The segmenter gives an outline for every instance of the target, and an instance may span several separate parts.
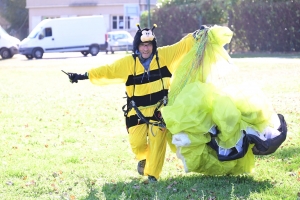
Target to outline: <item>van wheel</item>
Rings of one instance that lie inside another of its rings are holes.
[[[87,51],[81,51],[81,53],[85,56],[86,56],[90,53]]]
[[[3,59],[7,59],[12,57],[10,52],[9,49],[5,48],[3,48],[0,53],[0,54],[2,58]]]
[[[37,59],[41,59],[43,57],[43,53],[44,53],[42,49],[41,48],[37,48],[33,50],[33,56]]]
[[[114,54],[114,51],[112,47],[109,49],[111,50],[111,54]]]
[[[27,59],[33,59],[33,56],[29,54],[30,55],[25,55]]]
[[[90,47],[89,51],[92,56],[96,56],[99,52],[99,46],[95,45],[94,45],[90,46]]]

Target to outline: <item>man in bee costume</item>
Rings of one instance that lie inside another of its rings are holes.
[[[127,98],[127,108],[125,111],[126,124],[129,135],[129,140],[132,150],[138,161],[138,173],[142,175],[148,176],[149,181],[157,181],[161,173],[165,157],[166,147],[166,129],[161,121],[161,116],[159,110],[160,105],[166,104],[166,99],[170,85],[170,80],[179,63],[183,57],[191,48],[196,41],[193,34],[189,34],[178,42],[172,45],[159,48],[157,46],[156,38],[154,34],[155,24],[152,29],[146,28],[142,29],[137,24],[138,30],[134,38],[133,45],[133,54],[122,58],[109,65],[104,65],[90,70],[84,74],[68,73],[71,82],[76,83],[80,80],[88,79],[94,84],[101,85],[109,83],[117,83],[115,82],[125,83]]]
[[[287,131],[286,124],[282,115],[275,116],[268,102],[258,90],[241,90],[235,88],[229,92],[217,87],[212,78],[215,71],[226,68],[230,62],[230,57],[223,47],[227,43],[229,43],[233,34],[228,27],[215,26],[211,27],[202,26],[201,29],[189,34],[173,45],[158,48],[153,31],[156,25],[151,29],[141,29],[137,24],[138,30],[133,41],[133,54],[124,57],[109,65],[104,65],[90,70],[84,74],[67,73],[71,82],[76,83],[80,80],[88,79],[94,84],[101,85],[118,81],[126,84],[127,108],[124,110],[131,148],[138,161],[137,169],[139,174],[148,176],[149,181],[157,181],[162,170],[165,156],[167,142],[183,163],[186,172],[196,172],[204,174],[239,174],[251,171],[254,166],[254,155],[266,155],[274,152],[281,144],[285,140]],[[278,121],[277,126],[271,126],[272,116]]]

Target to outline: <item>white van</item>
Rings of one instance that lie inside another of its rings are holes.
[[[6,59],[11,58],[16,54],[18,54],[19,47],[20,41],[19,39],[9,35],[0,25],[0,54],[2,58],[2,59]]]
[[[89,53],[93,56],[95,56],[101,51],[105,51],[107,45],[105,39],[106,28],[103,16],[85,16],[83,17],[72,17],[66,18],[46,19],[40,22],[25,39],[21,41],[19,52],[24,55],[29,59],[35,58],[37,59],[41,59],[44,53],[51,52],[80,52],[86,57]]]

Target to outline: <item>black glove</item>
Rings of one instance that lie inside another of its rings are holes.
[[[207,29],[211,27],[211,25],[201,25],[200,30],[202,30]]]
[[[193,37],[196,39],[198,35],[201,31],[207,30],[213,26],[209,25],[201,25],[200,29],[193,32]]]
[[[70,82],[73,83],[78,83],[78,80],[83,80],[88,79],[88,74],[87,72],[83,74],[71,73],[67,73],[69,77]]]

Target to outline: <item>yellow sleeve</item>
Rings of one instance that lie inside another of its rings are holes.
[[[158,56],[165,59],[166,65],[169,69],[171,73],[175,73],[174,72],[178,66],[184,56],[192,47],[196,40],[194,38],[192,33],[189,33],[188,35],[184,37],[178,42],[172,45],[166,46],[159,48],[158,49]]]
[[[102,85],[120,83],[125,83],[128,77],[128,74],[133,74],[132,69],[133,71],[134,61],[132,55],[129,55],[125,57],[118,60],[111,64],[104,65],[99,67],[90,69],[88,72],[89,80],[94,84],[98,85]]]

